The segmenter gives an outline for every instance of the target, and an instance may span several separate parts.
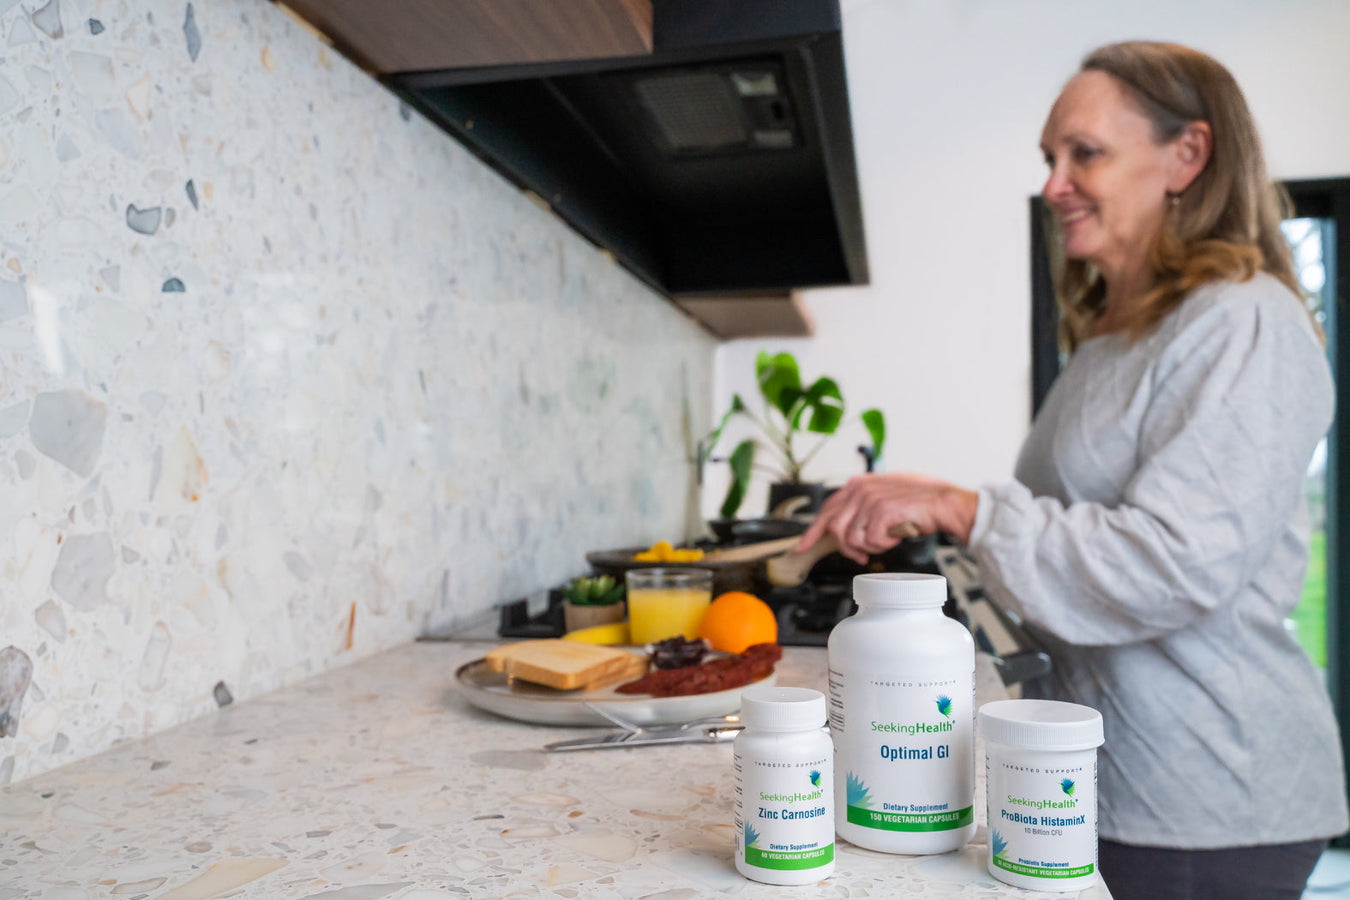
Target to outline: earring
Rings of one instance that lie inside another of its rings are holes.
[[[1181,196],[1178,192],[1173,194],[1169,194],[1170,204],[1173,209],[1179,206],[1181,200]]]

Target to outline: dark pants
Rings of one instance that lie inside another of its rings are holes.
[[[1103,840],[1099,844],[1100,873],[1114,900],[1299,900],[1309,877],[1327,843],[1322,839],[1300,843],[1208,850],[1184,850],[1134,846]]]

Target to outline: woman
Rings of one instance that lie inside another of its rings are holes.
[[[1332,419],[1333,386],[1317,333],[1303,307],[1250,113],[1232,75],[1206,55],[1177,45],[1133,42],[1100,48],[1086,59],[1050,111],[1041,141],[1050,173],[1042,191],[1062,231],[1066,270],[1061,280],[1062,336],[1073,354],[1033,424],[1011,481],[974,491],[916,475],[886,474],[856,477],[829,500],[799,546],[806,548],[828,531],[857,562],[894,544],[887,529],[908,520],[926,531],[944,530],[969,544],[993,597],[1031,623],[1054,659],[1054,672],[1026,693],[1093,706],[1104,716],[1107,741],[1100,755],[1100,864],[1103,877],[1115,898],[1298,898],[1327,838],[1348,828],[1338,731],[1321,678],[1283,625],[1300,594],[1308,553],[1302,482],[1311,453]]]

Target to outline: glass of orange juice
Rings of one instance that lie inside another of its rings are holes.
[[[711,600],[713,574],[711,570],[694,568],[639,568],[626,571],[627,603],[632,644],[643,645],[678,635],[690,639],[695,639],[702,618]]]

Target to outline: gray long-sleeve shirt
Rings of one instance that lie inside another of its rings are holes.
[[[1322,678],[1284,624],[1300,596],[1307,562],[1308,528],[1303,494],[1306,465],[1332,417],[1334,391],[1326,359],[1300,304],[1276,279],[1262,273],[1246,283],[1211,283],[1197,290],[1152,332],[1132,345],[1116,334],[1084,341],[1054,384],[1020,454],[1013,481],[981,489],[970,545],[992,598],[1023,615],[1053,658],[1053,673],[1028,688],[1026,694],[1082,703],[1102,712],[1107,740],[1099,754],[1099,824],[1102,837],[1132,844],[1196,849],[1299,841],[1338,834],[1347,828],[1344,774],[1337,728]]]

